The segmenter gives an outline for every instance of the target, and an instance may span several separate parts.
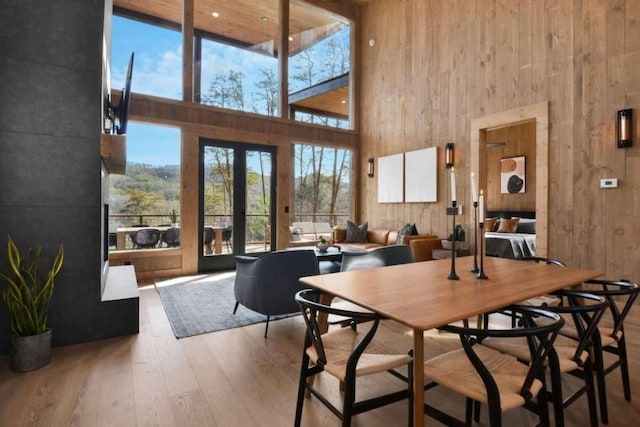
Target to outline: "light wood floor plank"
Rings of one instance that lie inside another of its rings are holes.
[[[263,338],[264,323],[177,340],[174,336],[156,290],[152,287],[140,289],[140,334],[54,349],[53,361],[49,366],[33,372],[20,374],[10,372],[7,358],[0,358],[0,426],[185,426],[290,426],[293,422],[304,326],[300,316],[272,322],[267,340]],[[635,426],[640,418],[640,309],[634,307],[626,327],[631,370],[632,402],[624,401],[619,371],[607,377],[611,426]],[[406,425],[408,404],[400,402],[355,418],[353,426],[381,427]],[[306,399],[303,414],[303,426],[338,426],[341,422],[315,399]],[[401,351],[407,351],[412,341],[407,329],[393,322],[386,322],[377,335],[381,340]],[[463,415],[464,399],[443,390],[425,392],[426,399],[459,416]],[[425,337],[425,356],[429,357],[457,346],[458,340],[430,330]],[[361,380],[357,386],[363,397],[400,384],[395,378],[374,377]],[[581,427],[587,424],[586,401],[582,398],[566,411],[567,427]],[[504,416],[504,425],[535,425],[536,418],[525,410],[514,410]],[[317,382],[336,403],[340,397],[337,380],[323,375]],[[570,379],[564,383],[569,390],[579,384]],[[482,421],[486,425],[486,409]],[[429,425],[438,425],[428,418]]]

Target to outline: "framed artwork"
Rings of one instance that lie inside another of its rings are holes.
[[[525,156],[521,156],[515,157],[501,159],[501,194],[508,194],[525,193],[526,184],[525,173]]]
[[[437,202],[437,147],[432,147],[405,153],[405,202]]]
[[[404,166],[404,155],[402,153],[394,155],[379,157],[378,162],[378,203],[402,203],[404,200],[404,184],[403,180]]]

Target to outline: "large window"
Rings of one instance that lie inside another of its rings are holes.
[[[294,212],[292,221],[321,222],[328,222],[333,225],[344,224],[351,216],[352,190],[351,181],[352,153],[348,150],[329,147],[297,144],[294,147],[294,195],[295,199]]]
[[[167,28],[120,16],[114,14],[112,22],[111,87],[118,90],[123,87],[129,59],[131,52],[135,52],[132,83],[132,92],[151,95],[173,99],[182,99],[182,36],[179,30]]]
[[[289,79],[288,84],[291,115],[293,119],[327,126],[349,128],[349,86],[351,58],[350,40],[352,35],[350,22],[341,17],[298,1],[292,1],[290,5],[290,20]]]
[[[283,84],[279,80],[278,69],[280,24],[278,20],[279,0],[254,0],[218,1],[194,0],[193,81],[194,101],[222,108],[271,116],[287,117],[299,121],[333,127],[350,128],[351,39],[353,35],[353,26],[347,19],[301,1],[291,0],[289,15],[289,80]],[[138,2],[114,0],[116,14],[113,19],[111,68],[113,76],[113,88],[120,89],[118,81],[123,79],[130,52],[136,53],[132,85],[132,92],[182,100],[182,0],[168,2],[157,0]],[[288,98],[288,111],[280,111],[280,90],[287,86]]]
[[[212,40],[204,39],[202,43],[201,93],[200,98],[201,103],[229,109],[250,112],[272,116],[278,116],[278,97],[277,58],[266,55],[260,51],[255,51],[238,48],[230,45]]]
[[[179,129],[169,127],[129,123],[127,135],[127,160],[126,175],[110,175],[109,204],[109,231],[113,237],[110,243],[110,250],[133,249],[134,243],[130,236],[134,234],[137,228],[155,228],[162,232],[180,223],[180,143],[181,137]],[[160,240],[154,247],[167,247]]]

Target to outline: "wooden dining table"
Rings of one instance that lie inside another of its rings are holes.
[[[469,271],[472,264],[472,257],[455,258],[459,280],[447,280],[451,267],[451,259],[445,259],[300,278],[302,283],[325,292],[324,303],[329,303],[333,297],[339,297],[364,307],[407,326],[413,330],[414,372],[414,427],[424,426],[424,364],[417,361],[424,361],[424,332],[443,325],[489,312],[534,297],[579,284],[584,281],[602,276],[600,271],[572,268],[563,268],[551,265],[488,257],[484,259],[484,271],[488,279],[484,280],[476,278],[476,274]]]

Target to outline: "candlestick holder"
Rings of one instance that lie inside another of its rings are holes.
[[[452,207],[447,209],[447,215],[452,216],[453,220],[452,236],[453,236],[452,242],[452,246],[451,251],[452,251],[451,260],[451,269],[450,273],[446,279],[453,280],[459,280],[459,276],[457,276],[455,269],[456,247],[456,223],[455,218],[458,211],[456,207],[456,201],[452,201]]]
[[[484,254],[484,250],[483,245],[484,237],[483,233],[484,223],[480,223],[479,225],[480,231],[480,266],[476,276],[478,279],[482,279],[484,280],[488,279],[484,272],[483,266]]]
[[[477,264],[478,244],[478,202],[474,200],[473,204],[474,210],[474,246],[473,265],[470,271],[474,273],[479,272],[478,263]]]

